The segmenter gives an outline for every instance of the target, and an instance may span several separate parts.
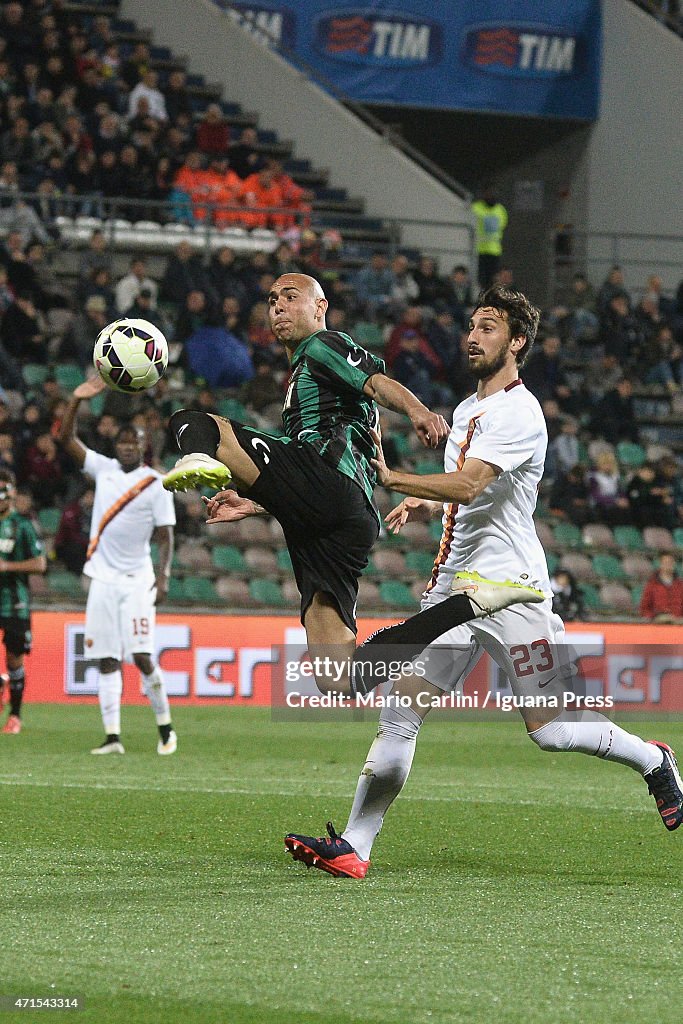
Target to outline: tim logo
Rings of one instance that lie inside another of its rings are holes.
[[[352,63],[388,68],[399,68],[421,67],[437,63],[442,55],[442,27],[433,22],[404,15],[383,11],[381,15],[375,10],[365,9],[348,9],[323,15],[317,21],[315,28],[315,46],[324,56]]]
[[[582,53],[581,39],[577,35],[540,27],[513,26],[491,23],[486,25],[472,26],[464,30],[463,58],[466,64],[480,71],[494,74],[521,77],[538,77],[551,78],[579,73]]]
[[[283,45],[291,49],[295,47],[295,36],[296,24],[294,12],[284,7],[274,8],[256,4],[229,3],[225,0],[216,0],[219,6],[225,10],[226,14],[263,44],[273,46]]]

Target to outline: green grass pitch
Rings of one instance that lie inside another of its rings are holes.
[[[290,830],[319,834],[328,818],[343,828],[359,770],[374,732],[373,722],[273,722],[268,709],[177,708],[174,716],[180,739],[178,755],[162,759],[155,754],[156,734],[148,708],[123,708],[125,757],[92,758],[87,751],[101,738],[97,707],[27,706],[22,735],[0,738],[0,896],[0,994],[82,996],[84,1012],[1,1012],[0,1020],[218,1024],[478,1024],[608,1024],[680,1021],[682,835],[666,833],[642,781],[628,769],[584,757],[541,753],[526,739],[517,717],[501,722],[430,721],[423,730],[411,779],[388,817],[366,881],[338,880],[296,864],[285,855],[281,837]],[[683,751],[683,723],[632,726],[640,734],[666,739]]]

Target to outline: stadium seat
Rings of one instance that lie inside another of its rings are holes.
[[[582,533],[583,542],[585,546],[597,549],[612,549],[616,546],[614,537],[612,531],[608,525],[593,523],[585,526]]]
[[[183,583],[181,579],[172,576],[169,582],[167,600],[173,603],[184,603],[185,599],[185,593]]]
[[[415,611],[417,612],[425,590],[427,585],[426,581],[414,581],[410,586],[411,593],[415,601],[416,606]]]
[[[206,571],[213,568],[213,564],[211,552],[202,544],[193,539],[184,541],[180,543],[176,551],[177,565],[185,569],[195,571]]]
[[[425,578],[430,578],[433,567],[434,561],[433,555],[426,551],[408,551],[405,556],[405,566],[411,573],[415,573]]]
[[[576,552],[565,552],[562,556],[560,560],[562,567],[571,573],[577,581],[586,581],[594,579],[595,575],[594,569],[590,559],[586,555]]]
[[[553,575],[560,561],[559,557],[556,553],[552,552],[546,552],[546,560],[548,568],[548,572],[551,577]]]
[[[52,535],[56,533],[60,523],[62,512],[57,508],[52,507],[41,509],[38,513],[38,520],[43,531],[47,534]]]
[[[22,369],[22,376],[27,388],[31,389],[42,385],[48,375],[48,368],[42,365],[29,363],[24,365]]]
[[[555,545],[555,540],[553,532],[549,524],[545,522],[536,520],[534,525],[540,542],[546,551]]]
[[[280,587],[274,580],[268,579],[254,579],[249,582],[249,591],[252,598],[255,602],[261,605],[277,607],[284,606],[285,602]]]
[[[79,576],[67,571],[51,570],[47,577],[48,586],[53,595],[59,595],[60,597],[80,602],[84,601],[84,594],[81,588]]]
[[[618,583],[613,582],[603,584],[600,588],[599,594],[600,600],[600,604],[604,607],[617,612],[632,613],[634,609],[631,591],[623,585]]]
[[[372,572],[377,575],[380,579],[393,578],[403,578],[406,574],[406,570],[404,558],[401,552],[395,549],[381,547],[373,553],[372,560]]]
[[[639,609],[641,599],[644,587],[644,583],[638,583],[630,587],[634,609],[635,610]]]
[[[642,551],[645,547],[644,541],[641,532],[636,526],[628,525],[623,526],[615,526],[613,536],[618,547],[632,551]]]
[[[624,570],[622,564],[618,558],[610,554],[598,554],[593,557],[592,561],[593,567],[597,576],[609,580],[623,580],[625,576]]]
[[[238,400],[233,398],[221,399],[217,404],[218,414],[229,419],[233,419],[239,422],[246,422],[249,418],[248,412],[243,404]]]
[[[285,604],[292,607],[299,608],[301,601],[301,597],[294,579],[286,579],[282,582],[281,587],[282,597]]]
[[[55,367],[54,372],[55,378],[60,387],[67,391],[72,391],[82,383],[85,379],[85,375],[81,367],[76,364],[65,363]]]
[[[634,469],[638,468],[644,464],[647,458],[645,449],[639,444],[626,441],[622,441],[617,444],[616,451],[617,459],[620,465],[626,469]]]
[[[583,598],[587,610],[594,610],[600,607],[600,596],[598,590],[594,585],[584,582],[582,582],[579,587],[580,592]]]
[[[653,565],[648,557],[640,553],[625,554],[622,558],[622,565],[626,578],[633,582],[640,580],[646,580],[651,574],[653,570]]]
[[[413,471],[415,474],[422,475],[428,475],[443,472],[442,463],[438,460],[434,458],[422,458],[415,460]]]
[[[381,602],[378,584],[363,576],[359,581],[359,585],[358,600],[357,604],[360,614],[366,616],[376,614],[381,604]]]
[[[248,608],[253,606],[254,602],[250,592],[248,583],[244,580],[229,576],[225,576],[218,580],[216,584],[216,591],[220,602],[225,604],[228,610],[232,610],[236,608]]]
[[[247,566],[241,551],[237,547],[230,545],[219,544],[214,546],[211,553],[212,563],[216,569],[223,571],[243,573],[247,571]]]
[[[273,542],[271,533],[268,522],[262,517],[250,517],[230,524],[230,531],[235,543],[244,546],[262,544],[270,547]]]
[[[412,550],[422,548],[432,550],[434,545],[433,539],[430,533],[428,524],[420,522],[408,522],[402,529],[398,539],[402,539],[403,543]]]
[[[441,518],[433,519],[428,525],[428,529],[431,538],[437,545],[441,540],[443,529]]]
[[[646,548],[659,551],[674,551],[675,548],[674,539],[670,531],[662,527],[650,526],[643,529],[643,539]]]
[[[244,549],[243,555],[247,567],[251,572],[260,576],[276,576],[278,571],[278,563],[276,553],[269,547],[250,545]]]
[[[289,550],[285,547],[278,549],[276,555],[277,565],[280,572],[289,574],[293,573],[293,566]]]
[[[203,577],[185,577],[183,588],[186,599],[191,603],[206,604],[214,604],[219,603],[219,597],[211,580]]]
[[[579,527],[572,523],[566,522],[557,522],[553,528],[553,532],[555,544],[561,548],[581,548],[583,544],[583,539],[581,531]]]
[[[389,580],[379,583],[379,592],[381,600],[387,607],[406,609],[404,608],[414,609],[415,605],[415,599],[410,589],[406,584],[396,580]]]
[[[673,530],[673,537],[675,545],[679,548],[683,548],[683,527],[678,527]]]
[[[384,350],[384,339],[381,329],[377,323],[365,321],[359,321],[353,327],[351,334],[358,344],[367,349],[373,352],[380,352]]]

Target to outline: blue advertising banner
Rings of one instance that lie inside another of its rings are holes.
[[[494,0],[435,0],[431,4],[421,0],[357,2],[310,0],[252,3],[215,1],[255,36],[295,52],[351,98],[362,102],[588,120],[598,117],[601,51],[601,0],[516,0],[515,4]]]

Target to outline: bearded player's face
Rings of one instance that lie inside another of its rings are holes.
[[[469,369],[478,380],[493,376],[507,365],[514,363],[515,357],[511,347],[512,340],[506,314],[489,307],[476,309],[470,321],[467,352]]]

